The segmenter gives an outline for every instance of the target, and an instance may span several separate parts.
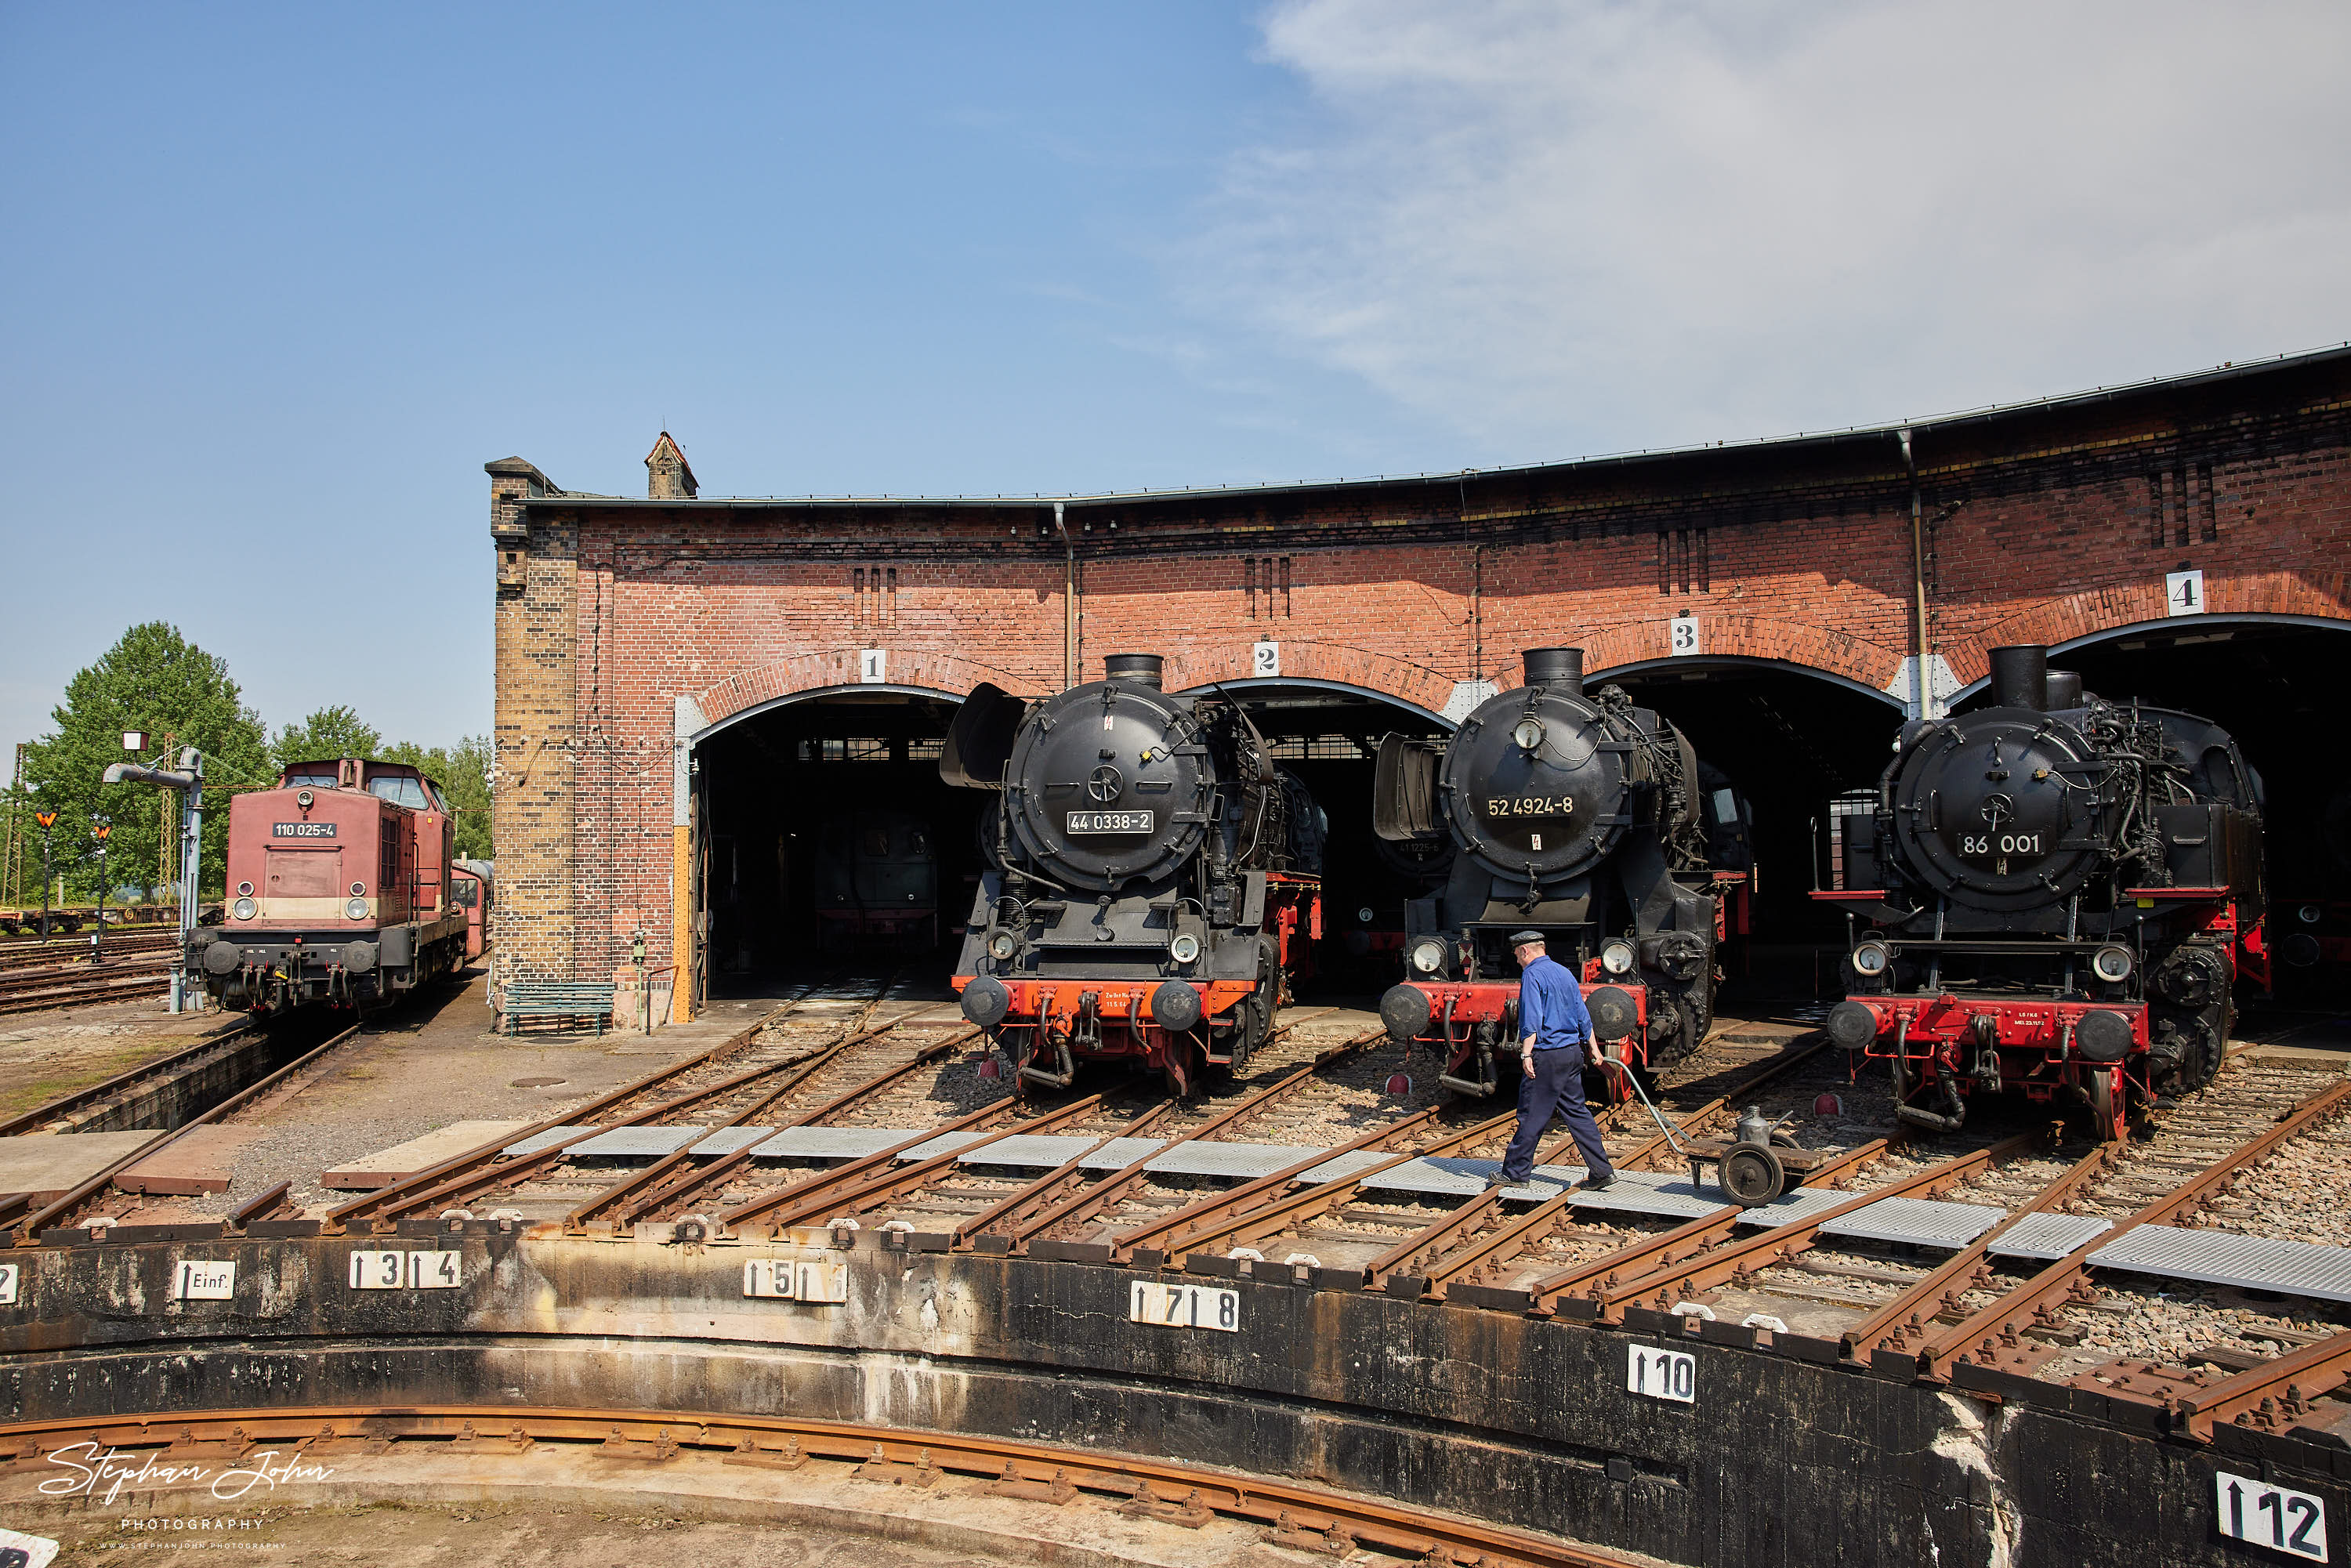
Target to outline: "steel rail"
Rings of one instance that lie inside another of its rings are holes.
[[[433,1403],[395,1407],[323,1405],[225,1408],[139,1418],[116,1416],[0,1424],[0,1442],[24,1459],[74,1442],[99,1442],[126,1456],[143,1448],[228,1458],[270,1445],[281,1455],[337,1453],[351,1443],[381,1454],[407,1439],[427,1457],[468,1452],[496,1442],[518,1456],[542,1441],[658,1466],[697,1453],[776,1469],[796,1469],[811,1459],[877,1466],[910,1479],[943,1472],[1045,1488],[1056,1481],[1122,1502],[1132,1512],[1196,1526],[1218,1514],[1272,1527],[1274,1542],[1340,1558],[1366,1544],[1392,1556],[1434,1563],[1483,1561],[1490,1568],[1631,1568],[1633,1558],[1510,1527],[1249,1472],[1021,1439],[765,1415]]]
[[[693,1201],[691,1195],[719,1190],[739,1172],[752,1163],[758,1145],[751,1145],[690,1170],[658,1189],[640,1191],[617,1210],[616,1223],[635,1223]],[[850,1106],[885,1089],[977,1037],[982,1031],[973,1028],[925,1047],[907,1061],[894,1065],[778,1126],[815,1125]],[[797,1086],[797,1081],[768,1098],[768,1103]]]
[[[854,1216],[926,1184],[935,1176],[952,1167],[971,1152],[1010,1136],[1040,1134],[1098,1109],[1102,1097],[1096,1094],[1014,1124],[896,1170],[886,1168],[894,1151],[886,1151],[827,1174],[826,1177],[791,1188],[794,1200],[779,1210],[770,1209],[761,1218],[780,1230],[823,1213]],[[1018,1099],[982,1108],[992,1112],[1018,1106]],[[919,1140],[925,1143],[949,1131],[942,1129]],[[920,1145],[899,1145],[901,1149]]]
[[[2216,1426],[2231,1424],[2276,1428],[2308,1412],[2308,1402],[2341,1385],[2351,1375],[2351,1333],[2340,1333],[2238,1375],[2194,1395],[2176,1396],[2168,1406],[2168,1424],[2174,1432],[2208,1443]]]
[[[1323,1213],[1359,1190],[1365,1179],[1416,1159],[1445,1156],[1495,1134],[1516,1121],[1516,1113],[1506,1113],[1440,1138],[1428,1145],[1395,1155],[1349,1176],[1316,1184],[1217,1224],[1192,1230],[1182,1242],[1187,1251],[1227,1241],[1251,1247],[1302,1221]]]
[[[2094,1294],[2084,1281],[2091,1249],[2104,1247],[2139,1225],[2163,1222],[2189,1211],[2226,1185],[2241,1170],[2262,1160],[2283,1142],[2322,1120],[2344,1111],[2351,1098],[2351,1080],[2343,1080],[2307,1099],[2266,1132],[2244,1143],[2174,1191],[2083,1242],[2074,1252],[2053,1262],[1928,1344],[1918,1354],[1920,1376],[1946,1380],[1958,1363],[1995,1362],[2003,1344],[2013,1349],[2022,1324],[2036,1321],[2054,1321],[2064,1303]]]
[[[1018,1110],[1019,1096],[1008,1095],[961,1117],[914,1134],[877,1152],[726,1209],[716,1217],[717,1223],[727,1230],[757,1219],[781,1230],[791,1221],[775,1218],[779,1210],[791,1216],[821,1211],[823,1196],[850,1180],[886,1167],[898,1155],[938,1137],[979,1125]]]
[[[1420,1276],[1423,1295],[1442,1300],[1449,1284],[1474,1270],[1481,1273],[1521,1253],[1527,1246],[1551,1233],[1562,1218],[1573,1217],[1573,1187],[1568,1186],[1480,1238],[1458,1255],[1436,1254],[1429,1272]],[[1414,1258],[1430,1255],[1431,1247],[1457,1241],[1499,1210],[1503,1199],[1500,1188],[1488,1190],[1375,1260],[1367,1270],[1384,1290],[1385,1280]],[[1617,1169],[1633,1169],[1672,1144],[1673,1139],[1663,1130],[1646,1138],[1613,1162]],[[1734,1094],[1740,1098],[1800,1064],[1822,1048],[1817,1043],[1775,1063],[1768,1071],[1740,1086]],[[1725,1095],[1677,1117],[1677,1126],[1684,1132],[1730,1108],[1734,1096]],[[1573,1144],[1572,1137],[1560,1140],[1547,1153],[1556,1157]]]
[[[1439,1112],[1432,1106],[1395,1122],[1371,1130],[1336,1147],[1305,1151],[1304,1156],[1265,1176],[1244,1182],[1240,1186],[1207,1197],[1167,1215],[1119,1233],[1112,1239],[1113,1262],[1130,1262],[1137,1249],[1156,1244],[1164,1262],[1178,1267],[1204,1222],[1213,1222],[1276,1199],[1295,1179],[1342,1155],[1369,1148],[1418,1130],[1434,1121]]]
[[[1084,1160],[1123,1137],[1141,1137],[1178,1109],[1178,1103],[1170,1097],[1118,1130],[1106,1134],[1060,1166],[1024,1185],[993,1205],[958,1223],[950,1233],[952,1247],[966,1249],[973,1238],[1008,1218],[1017,1218],[1019,1211],[1041,1197],[1046,1196],[1081,1171]]]
[[[289,1209],[290,1180],[281,1180],[255,1197],[235,1207],[227,1217],[228,1227],[242,1231],[256,1221],[272,1218],[283,1209]]]
[[[1947,1159],[1913,1175],[1821,1210],[1802,1221],[1766,1229],[1744,1239],[1721,1243],[1677,1262],[1668,1261],[1648,1273],[1596,1291],[1604,1320],[1614,1322],[1625,1306],[1645,1297],[1652,1297],[1661,1312],[1674,1304],[1667,1298],[1678,1291],[1709,1289],[1771,1266],[1811,1248],[1822,1225],[1887,1198],[1948,1190],[2002,1160],[2024,1155],[2049,1140],[2047,1132],[2021,1134],[1994,1145]]]
[[[612,1208],[616,1224],[632,1224],[677,1194],[706,1182],[713,1172],[694,1169],[692,1145],[659,1158],[576,1207],[564,1218],[563,1226],[575,1234]],[[790,1065],[806,1069],[770,1087],[711,1131],[747,1125],[849,1049],[895,1030],[904,1019],[868,1029],[856,1028],[820,1049],[818,1057],[803,1058]],[[940,1058],[970,1036],[969,1032],[919,1048],[913,1058],[817,1109],[778,1124],[778,1130],[815,1121],[861,1094],[876,1090]],[[706,1099],[755,1081],[775,1068],[771,1065],[738,1075],[701,1096]],[[747,1161],[747,1148],[735,1153],[745,1157],[724,1156],[729,1172]],[[690,1172],[688,1179],[674,1182],[668,1179],[682,1169]]]
[[[1595,1284],[1607,1289],[1623,1277],[1617,1270],[1636,1265],[1656,1267],[1669,1263],[1680,1248],[1700,1249],[1731,1233],[1744,1210],[1733,1204],[1615,1250],[1534,1281],[1526,1287],[1538,1314],[1547,1312],[1543,1298],[1577,1291],[1578,1287]],[[1826,1185],[1895,1147],[1897,1139],[1875,1139],[1848,1150],[1812,1174],[1809,1185]]]
[[[1013,1223],[1008,1242],[1017,1249],[1052,1228],[1086,1223],[1148,1177],[1147,1162],[1177,1145],[1202,1140],[1260,1111],[1304,1085],[1318,1071],[1388,1036],[1384,1029],[1352,1038],[1328,1049],[1195,1127],[1179,1134],[1157,1149],[1100,1181],[1078,1188],[1042,1210]]]
[[[329,1210],[325,1220],[329,1228],[419,1207],[454,1179],[496,1161],[504,1147],[571,1124],[571,1117],[592,1116],[684,1074],[723,1059],[750,1042],[761,1030],[785,1018],[797,1004],[797,1000],[782,1005],[707,1051],[661,1068],[580,1105],[549,1117],[510,1135],[504,1135]],[[771,1070],[796,1065],[811,1059],[803,1058],[771,1065]],[[566,1144],[592,1134],[584,1131]],[[634,1118],[617,1124],[633,1124]]]
[[[1928,1322],[1940,1312],[1957,1310],[1966,1289],[1990,1281],[1991,1271],[1984,1262],[1990,1245],[2031,1215],[2051,1211],[2073,1198],[2092,1178],[2115,1164],[2115,1145],[2101,1145],[2044,1186],[2032,1201],[2011,1212],[1949,1259],[1839,1337],[1845,1357],[1865,1362],[1879,1349],[1897,1352],[1925,1340]]]
[[[59,1118],[110,1098],[148,1078],[162,1076],[192,1064],[196,1059],[253,1030],[254,1023],[247,1017],[183,1049],[129,1070],[101,1082],[66,1094],[0,1124],[0,1137],[15,1136],[36,1130]]]
[[[787,1090],[820,1071],[848,1047],[851,1037],[842,1036],[819,1049],[813,1055],[766,1065],[707,1089],[658,1103],[613,1123],[586,1125],[543,1148],[509,1159],[499,1159],[504,1149],[536,1134],[534,1130],[502,1138],[449,1163],[463,1168],[432,1185],[369,1208],[365,1216],[378,1227],[410,1212],[444,1203],[464,1203],[530,1179],[566,1162],[572,1146],[618,1128],[650,1124],[708,1098],[710,1094],[777,1071],[792,1072]],[[360,1198],[329,1212],[329,1221],[340,1221],[346,1211],[361,1207],[369,1200]],[[573,1124],[559,1118],[540,1130],[554,1131]],[[369,1197],[384,1197],[390,1188]]]
[[[360,1034],[362,1025],[353,1024],[285,1066],[238,1091],[181,1126],[151,1138],[50,1204],[27,1217],[16,1235],[16,1246],[37,1244],[45,1229],[68,1228],[58,1222],[74,1215],[109,1187],[116,1176],[132,1166],[154,1155],[196,1129],[213,1124],[284,1082]]]

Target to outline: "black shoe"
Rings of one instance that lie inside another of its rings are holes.
[[[1614,1185],[1617,1178],[1615,1171],[1611,1170],[1607,1175],[1597,1178],[1588,1176],[1577,1186],[1580,1190],[1593,1192],[1603,1191]]]
[[[1522,1186],[1529,1178],[1517,1178],[1510,1177],[1499,1172],[1488,1175],[1483,1185],[1489,1189]]]

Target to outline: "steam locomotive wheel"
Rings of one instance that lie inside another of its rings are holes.
[[[2083,1090],[2092,1113],[2095,1132],[2100,1142],[2122,1142],[2127,1134],[2124,1120],[2126,1099],[2120,1086],[2120,1072],[2114,1071],[2100,1070],[2088,1072]]]

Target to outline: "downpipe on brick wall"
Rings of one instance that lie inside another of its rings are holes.
[[[1934,717],[1929,660],[1929,641],[1923,547],[1922,498],[1915,459],[1912,429],[1904,426],[1896,432],[1906,466],[1909,493],[1910,527],[1913,549],[1915,688],[1918,711],[1912,716],[1922,719]]]
[[[1053,507],[1055,528],[1061,536],[1065,550],[1063,690],[1071,689],[1077,683],[1076,621],[1074,556],[1073,543],[1066,529],[1064,503],[1056,501]]]

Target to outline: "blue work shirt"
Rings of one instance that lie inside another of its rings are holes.
[[[1547,955],[1540,956],[1522,971],[1518,1032],[1520,1046],[1529,1036],[1533,1036],[1537,1051],[1577,1045],[1592,1037],[1592,1024],[1577,981],[1572,973]]]

